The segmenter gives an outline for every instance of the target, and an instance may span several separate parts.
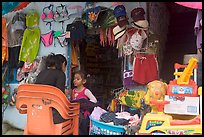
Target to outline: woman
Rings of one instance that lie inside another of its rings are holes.
[[[39,84],[48,85],[54,86],[58,88],[64,93],[65,93],[65,86],[66,78],[65,73],[64,73],[66,69],[66,65],[67,63],[66,58],[62,55],[56,55],[52,53],[48,55],[46,59],[46,69],[42,70],[38,75],[35,84]],[[65,121],[61,116],[58,111],[54,108],[53,107],[52,112],[53,112],[54,124],[57,124]]]

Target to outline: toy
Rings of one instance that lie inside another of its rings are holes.
[[[163,111],[159,111],[159,113],[148,113],[144,116],[140,130],[139,129],[139,134],[173,134],[186,135],[191,134],[189,135],[196,134],[202,134],[202,123],[200,119],[200,116],[195,117],[194,119],[188,120],[173,120],[172,116],[170,115],[164,114]],[[150,101],[150,103],[153,103],[159,105],[157,106],[162,106],[167,103],[169,102],[167,102],[159,100],[154,102]],[[162,108],[164,107],[160,107]]]
[[[176,71],[174,74],[175,75],[175,79],[169,83],[167,91],[167,95],[172,96],[194,96],[194,97],[198,95],[197,92],[197,86],[195,80],[196,82],[196,72],[195,70],[194,76],[194,80],[190,79],[190,77],[194,68],[196,69],[197,68],[197,64],[198,60],[196,58],[192,58],[189,60],[189,64],[187,66],[185,65],[181,65],[177,63],[176,63],[174,67]],[[183,72],[178,72],[179,67],[180,68],[185,68]],[[179,76],[181,77],[178,77]]]
[[[202,118],[201,120],[202,112],[202,87],[200,87],[197,91],[197,86],[195,82],[192,80],[190,80],[190,76],[192,72],[192,69],[196,67],[196,62],[198,61],[194,58],[191,58],[188,65],[183,72],[179,73],[179,72],[175,73],[176,75],[180,75],[180,77],[171,82],[168,86],[167,94],[170,95],[176,95],[176,99],[182,99],[180,96],[186,97],[185,96],[193,97],[191,96],[197,96],[197,92],[198,90],[198,95],[200,95],[200,115],[198,115],[192,119],[188,120],[179,120],[175,119],[170,115],[164,113],[163,110],[164,105],[170,103],[169,101],[165,101],[163,96],[157,96],[159,95],[163,95],[157,93],[156,99],[154,95],[155,89],[154,92],[149,89],[147,94],[145,97],[145,102],[149,103],[153,110],[151,113],[147,113],[144,117],[142,121],[141,127],[138,133],[141,134],[170,134],[185,135],[202,134]],[[178,93],[174,92],[175,87],[179,89],[183,89],[184,91]],[[189,93],[186,93],[187,89],[191,89]]]
[[[157,109],[155,105],[152,105],[150,103],[151,100],[159,100],[163,101],[164,99],[164,95],[166,94],[167,88],[167,84],[163,82],[158,80],[155,80],[147,84],[148,91],[147,92],[147,93],[144,98],[145,98],[145,104],[146,104],[150,105],[151,109],[152,107],[151,113],[156,113],[157,111]]]

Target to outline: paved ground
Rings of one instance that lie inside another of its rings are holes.
[[[2,135],[23,135],[23,130],[20,130],[12,127],[8,124],[7,123],[3,123],[2,126]]]

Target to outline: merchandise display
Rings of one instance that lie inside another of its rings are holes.
[[[195,22],[191,29],[194,33],[195,39],[188,38],[178,31],[179,38],[175,41],[180,45],[182,37],[186,40],[194,42],[194,46],[198,54],[202,56],[202,9],[193,9],[189,10],[183,9],[177,11],[177,2],[169,3],[149,2],[80,2],[76,4],[75,2],[44,2],[40,4],[37,2],[3,2],[3,6],[7,6],[7,9],[2,9],[2,119],[11,114],[5,111],[10,111],[14,114],[13,109],[17,109],[17,115],[26,114],[24,129],[24,134],[34,135],[32,134],[68,135],[72,134],[77,135],[189,135],[202,134],[202,86],[200,72],[200,63],[202,66],[202,59],[192,58],[180,59],[188,45],[177,47],[176,51],[179,55],[171,51],[175,56],[163,61],[168,52],[166,45],[168,39],[171,43],[171,32],[181,28],[185,30],[180,20],[167,20],[177,14],[182,15],[192,11],[195,18]],[[160,72],[169,74],[175,78],[167,79],[163,78]],[[178,28],[169,25],[169,23],[179,24]],[[11,116],[20,122],[24,121],[16,116]],[[167,72],[170,70],[174,70],[174,74]],[[174,62],[172,66],[165,63]],[[167,70],[166,72],[161,71],[163,68]],[[12,84],[16,84],[13,89]],[[171,7],[176,8],[172,11]],[[180,62],[185,59],[184,63]]]

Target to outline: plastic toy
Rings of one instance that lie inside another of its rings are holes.
[[[150,106],[153,106],[154,110],[153,113],[147,113],[144,117],[142,121],[141,127],[138,133],[141,134],[170,134],[185,135],[202,134],[202,117],[201,119],[202,113],[202,87],[200,87],[197,91],[197,86],[195,81],[191,80],[190,77],[192,74],[192,70],[197,67],[196,66],[197,61],[195,58],[191,58],[187,67],[185,66],[186,67],[183,72],[176,72],[175,75],[179,75],[180,77],[172,80],[168,86],[167,94],[170,96],[174,95],[175,99],[180,99],[180,100],[184,99],[182,97],[188,96],[192,97],[193,96],[200,96],[199,101],[200,99],[200,115],[197,116],[192,119],[188,120],[179,120],[175,119],[170,115],[164,113],[163,111],[164,105],[170,103],[169,101],[165,101],[161,98],[156,100],[150,96],[149,97],[150,93],[147,93],[148,96],[145,97],[146,101],[144,102],[149,102]],[[181,89],[183,89],[182,93]],[[147,91],[150,92],[150,90]]]
[[[163,101],[164,99],[164,95],[166,94],[167,88],[167,84],[161,81],[155,80],[147,84],[148,91],[147,92],[144,98],[145,98],[145,104],[151,105],[149,106],[153,109],[151,111],[152,113],[156,113],[157,111],[157,110],[156,106],[151,104],[150,101],[153,100],[159,100]]]
[[[168,104],[170,102],[166,101],[158,100],[156,101],[150,101],[150,104],[154,104],[156,105],[158,109],[158,113],[147,113],[144,117],[142,122],[141,127],[139,131],[139,134],[172,134],[183,135],[202,134],[202,124],[200,116],[198,116],[190,120],[173,120],[172,116],[167,114],[163,113],[163,108],[164,104]]]
[[[197,86],[195,80],[196,82],[196,71],[194,71],[194,80],[190,79],[191,74],[192,76],[193,69],[197,70],[197,64],[198,60],[196,58],[192,58],[189,60],[189,64],[187,66],[185,65],[181,65],[177,63],[174,66],[174,67],[176,71],[174,74],[175,75],[175,79],[169,83],[167,93],[167,95],[172,96],[198,96],[197,91]],[[183,72],[178,72],[178,68],[179,69],[181,68],[185,68]]]

